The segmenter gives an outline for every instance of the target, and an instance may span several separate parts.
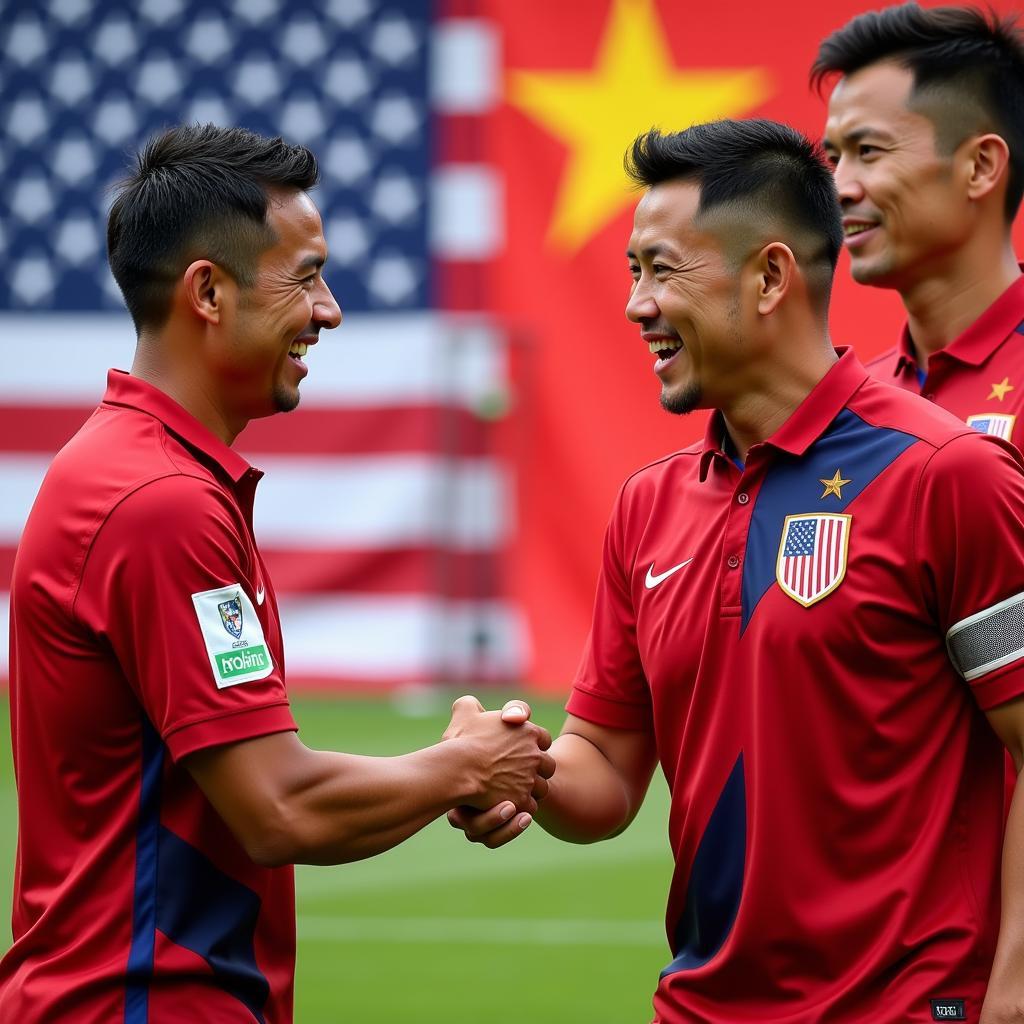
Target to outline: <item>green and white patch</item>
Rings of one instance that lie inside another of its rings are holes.
[[[273,664],[256,611],[250,599],[238,583],[226,587],[193,594],[192,599],[211,664],[217,688],[222,688],[265,678],[273,671]]]

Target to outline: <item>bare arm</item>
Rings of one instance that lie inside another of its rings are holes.
[[[1019,698],[988,711],[989,721],[1006,746],[1014,760],[1018,775],[1005,832],[1003,844],[1001,918],[999,936],[987,993],[979,1024],[1010,1024],[1024,1019],[1024,786],[1021,781],[1021,770],[1024,763],[1024,698]]]
[[[608,728],[569,715],[550,752],[555,757],[556,771],[536,812],[536,819],[549,834],[570,842],[587,843],[609,838],[622,832],[634,818],[645,797],[656,762],[653,738],[646,732]],[[517,821],[504,823],[497,807],[479,813],[467,808],[457,808],[448,814],[450,824],[463,830],[470,840],[494,848],[506,844],[522,831]]]
[[[451,723],[440,744],[397,757],[375,757],[310,750],[292,733],[282,733],[196,752],[184,761],[194,779],[254,861],[269,866],[291,863],[340,863],[372,856],[405,840],[456,803],[487,807],[510,800],[518,806],[532,806],[531,791],[555,769],[552,757],[543,751],[551,744],[547,731],[529,722],[517,725],[502,721],[500,712],[485,712],[474,698],[464,697],[455,702]]]

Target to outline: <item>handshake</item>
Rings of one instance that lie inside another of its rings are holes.
[[[555,770],[555,760],[547,751],[553,741],[547,730],[529,721],[531,710],[524,700],[511,700],[499,711],[487,712],[474,696],[463,696],[454,701],[451,720],[442,737],[442,741],[461,744],[465,749],[470,772],[470,796],[465,803],[447,812],[451,826],[462,830],[470,840],[495,849],[512,840],[528,827],[540,801],[547,795],[550,780]]]

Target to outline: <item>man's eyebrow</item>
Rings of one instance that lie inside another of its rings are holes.
[[[668,246],[658,243],[642,249],[640,255],[649,259],[667,252],[671,251]],[[630,248],[626,252],[627,259],[637,259],[636,255]]]
[[[841,141],[855,144],[869,136],[887,142],[896,141],[896,136],[884,129],[866,125],[852,130],[840,136]],[[822,146],[826,148],[835,148],[835,144],[826,137],[822,141]]]
[[[315,254],[310,254],[301,261],[296,268],[298,272],[302,273],[314,270],[318,270],[322,268],[326,261],[326,257]]]

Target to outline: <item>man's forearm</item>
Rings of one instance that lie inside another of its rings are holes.
[[[1023,1020],[1024,1008],[1024,785],[1019,774],[1004,835],[1002,862],[1001,920],[997,947],[985,1002],[979,1024],[1009,1024]]]
[[[555,741],[550,751],[556,761],[556,771],[550,782],[548,792],[534,816],[545,830],[558,838],[574,843],[590,843],[615,836],[630,823],[637,810],[626,783],[612,765],[596,746],[584,737],[574,734],[564,734]]]
[[[185,762],[202,790],[254,861],[267,866],[289,863],[339,863],[369,857],[402,842],[455,804],[488,808],[505,801],[532,806],[532,793],[553,770],[553,760],[545,751],[551,742],[547,731],[527,721],[509,724],[497,712],[485,713],[474,697],[456,701],[451,722],[440,744],[395,757],[378,757],[310,750],[292,732],[284,732],[196,752]]]
[[[395,757],[375,757],[319,751],[312,752],[316,767],[304,778],[296,779],[286,799],[287,818],[275,839],[272,858],[279,863],[340,863],[371,857],[406,840],[439,816],[454,802],[470,801],[476,793],[469,776],[468,765],[461,765],[456,740]]]

